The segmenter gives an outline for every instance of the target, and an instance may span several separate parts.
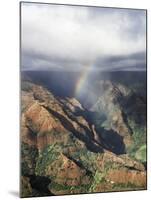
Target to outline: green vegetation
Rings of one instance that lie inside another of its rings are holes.
[[[114,183],[114,186],[113,184],[112,189],[117,191],[128,190],[137,190],[143,188],[141,187],[136,185],[129,182],[127,183]]]
[[[35,167],[37,158],[38,156],[38,150],[33,146],[29,146],[28,144],[24,143],[22,143],[21,146],[21,168],[22,172],[21,172],[23,176],[27,174],[33,174],[34,172]]]
[[[37,160],[36,165],[35,171],[36,175],[43,176],[45,175],[45,170],[49,164],[50,164],[57,159],[60,154],[59,152],[60,150],[58,146],[54,144],[53,145],[49,145],[45,147],[43,151],[39,153],[39,156]]]
[[[102,172],[96,171],[94,175],[93,181],[90,188],[89,187],[89,192],[95,192],[96,186],[100,184],[105,181],[106,172],[108,171],[104,170],[104,172]]]
[[[139,160],[143,162],[146,162],[147,158],[147,157],[146,153],[147,149],[146,145],[142,145],[138,150],[135,155],[135,157],[138,161]]]
[[[135,121],[129,120],[128,121],[128,122],[130,126],[132,129],[133,133],[132,137],[133,137],[134,142],[130,148],[128,149],[127,150],[128,154],[133,158],[140,160],[142,162],[146,162],[146,128],[144,127],[140,127],[133,122]]]
[[[57,191],[66,190],[71,194],[74,193],[75,190],[80,190],[81,193],[88,193],[89,189],[91,185],[90,184],[84,185],[71,186],[69,185],[62,185],[55,182],[52,182],[49,186],[49,188]]]
[[[72,157],[80,162],[84,167],[86,169],[92,172],[93,174],[97,169],[97,159],[100,155],[101,156],[103,155],[100,153],[94,153],[84,148],[76,152],[72,155]]]

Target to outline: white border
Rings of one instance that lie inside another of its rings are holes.
[[[3,0],[0,4],[0,50],[1,54],[0,59],[0,184],[0,199],[9,200],[18,198],[19,178],[19,110],[19,0]],[[151,108],[149,100],[151,99],[151,90],[150,92],[151,84],[150,86],[151,73],[150,69],[151,59],[149,59],[150,51],[151,33],[151,29],[149,25],[151,24],[151,11],[150,0],[82,0],[40,0],[35,1],[40,2],[42,1],[50,3],[58,3],[88,5],[115,7],[138,8],[144,9],[148,9],[148,112],[150,114]],[[42,199],[47,199],[49,198],[66,200],[67,199],[76,199],[87,200],[88,198],[93,200],[103,198],[101,199],[107,200],[111,199],[113,200],[117,200],[122,198],[124,200],[136,198],[137,200],[148,199],[151,194],[151,172],[150,168],[151,164],[150,154],[151,148],[151,136],[149,135],[151,128],[151,123],[149,123],[150,118],[149,114],[148,115],[148,191],[106,193],[82,195],[51,197],[39,198]]]

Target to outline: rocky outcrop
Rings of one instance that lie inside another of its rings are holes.
[[[130,183],[134,185],[136,181],[136,187],[145,187],[145,181],[146,175],[144,166],[139,162],[130,158],[125,153],[122,155],[117,155],[110,150],[112,150],[110,141],[104,141],[96,126],[87,114],[95,114],[85,110],[78,100],[74,98],[60,98],[55,96],[49,91],[43,87],[32,83],[25,82],[22,86],[22,106],[21,129],[22,168],[23,170],[22,175],[26,178],[23,178],[23,184],[27,189],[27,193],[33,194],[33,189],[31,193],[31,187],[36,186],[37,195],[44,194],[53,194],[57,195],[62,194],[85,193],[103,191],[113,189],[111,182],[119,184],[121,183],[125,184],[129,183],[128,179],[131,179]],[[131,131],[124,117],[123,111],[117,102],[120,102],[123,95],[128,95],[126,90],[117,88],[109,82],[104,82],[103,86],[106,90],[92,110],[96,110],[99,105],[107,115],[110,122],[111,129],[116,133],[111,136],[119,135],[127,146],[132,143]],[[93,182],[95,172],[99,172],[103,178],[95,185]],[[39,192],[39,181],[45,181],[44,188]],[[116,178],[121,175],[121,182]],[[95,189],[91,186],[96,185]]]
[[[144,188],[146,188],[146,172],[139,172],[135,170],[130,170],[132,171],[125,169],[113,169],[109,171],[106,176],[106,179],[109,181],[113,184],[128,184],[126,185],[130,184]]]
[[[105,163],[112,165],[113,163],[117,165],[115,166],[121,167],[123,166],[128,169],[134,169],[139,171],[143,171],[145,170],[144,165],[137,161],[132,159],[125,154],[126,155],[122,155],[118,156],[114,154],[111,152],[106,151],[103,155],[103,159],[101,160],[104,167],[107,164]]]
[[[57,183],[63,185],[71,186],[86,185],[90,183],[90,177],[86,175],[86,170],[81,168],[73,161],[65,156],[66,155],[60,154],[58,157],[58,159],[54,161],[54,162],[47,166],[45,173],[46,176],[55,177],[55,183]],[[59,169],[57,169],[55,168],[59,165],[60,166]]]
[[[93,131],[86,120],[83,116],[77,116],[76,113],[80,110],[84,111],[81,105],[76,99],[58,99],[54,97],[51,93],[44,89],[40,86],[33,85],[30,92],[31,97],[31,91],[33,96],[32,99],[32,103],[28,104],[28,100],[24,99],[28,105],[22,115],[22,141],[27,142],[34,144],[36,142],[38,149],[44,148],[47,144],[54,143],[56,138],[50,133],[55,132],[62,133],[62,140],[60,136],[59,141],[62,143],[68,133],[71,133],[83,142],[83,144],[87,145],[94,149],[98,149],[97,151],[101,150],[101,149],[95,140]],[[35,138],[33,140],[30,138]]]
[[[126,97],[125,96],[130,94],[130,90],[125,87],[121,86],[123,85],[118,85],[118,86],[114,84],[109,81],[101,81],[100,84],[100,96],[97,102],[92,108],[91,110],[94,111],[99,111],[105,113],[105,114],[110,125],[110,128],[120,135],[123,139],[124,143],[126,147],[130,146],[132,143],[132,136],[131,138],[132,132],[127,122],[127,120],[124,112],[121,106],[122,99]]]

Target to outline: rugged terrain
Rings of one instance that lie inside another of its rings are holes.
[[[146,189],[146,96],[140,92],[139,87],[135,84],[132,89],[124,83],[111,80],[100,80],[94,83],[95,88],[100,91],[95,99],[95,101],[87,106],[79,99],[71,95],[57,95],[53,89],[48,88],[46,84],[41,84],[41,81],[36,82],[31,78],[23,76],[21,86],[21,100],[22,104],[21,109],[21,185],[21,197],[56,195],[114,191],[125,190],[131,190]]]

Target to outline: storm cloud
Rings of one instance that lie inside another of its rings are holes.
[[[146,10],[141,10],[108,8],[88,7],[61,5],[46,4],[22,3],[21,6],[21,70],[80,70],[85,67],[89,67],[95,70],[145,70],[146,66]]]

